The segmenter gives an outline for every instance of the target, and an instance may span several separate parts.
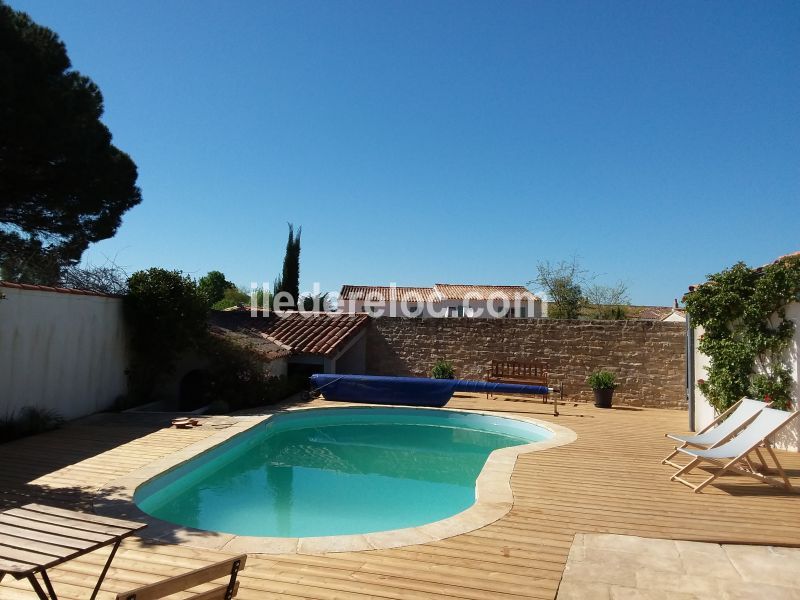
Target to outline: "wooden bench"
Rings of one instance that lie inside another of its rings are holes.
[[[492,360],[487,371],[486,382],[519,384],[526,385],[540,385],[548,388],[548,364],[539,362],[527,361],[506,361]],[[547,402],[547,395],[542,395],[543,402]]]
[[[152,584],[143,586],[127,592],[118,594],[115,600],[157,600],[227,576],[228,582],[192,596],[192,600],[229,600],[235,597],[238,591],[239,585],[237,578],[238,573],[243,570],[246,562],[246,555],[239,555],[199,569]]]

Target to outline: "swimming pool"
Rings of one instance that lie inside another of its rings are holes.
[[[187,527],[246,536],[294,537],[347,535],[412,527],[447,518],[469,508],[475,501],[475,483],[489,455],[496,449],[547,440],[553,433],[532,423],[499,417],[451,411],[402,408],[356,408],[345,407],[295,411],[278,415],[137,488],[133,499],[142,511],[157,518]]]

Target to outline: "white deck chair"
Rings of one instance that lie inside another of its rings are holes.
[[[800,412],[789,412],[765,407],[752,422],[748,425],[734,438],[725,443],[714,448],[702,450],[698,449],[682,448],[677,449],[692,458],[691,462],[674,474],[670,479],[683,483],[698,492],[718,477],[729,471],[755,478],[767,484],[792,490],[792,486],[767,438],[780,430],[798,416]],[[762,446],[767,449],[783,482],[768,476],[758,471],[749,458],[749,454]],[[721,468],[697,486],[680,477],[688,473],[705,460]]]
[[[743,427],[749,423],[760,413],[762,409],[770,406],[772,402],[763,402],[747,398],[743,398],[722,413],[708,425],[696,434],[690,435],[673,434],[667,433],[665,436],[682,444],[675,448],[669,455],[662,460],[662,464],[667,464],[679,469],[684,466],[670,460],[679,453],[679,448],[692,446],[704,449],[714,448],[727,441]],[[759,457],[763,463],[763,458]]]

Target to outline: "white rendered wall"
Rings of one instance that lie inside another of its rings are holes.
[[[0,415],[5,416],[27,405],[50,409],[67,419],[73,419],[109,408],[117,396],[125,393],[127,386],[125,372],[128,362],[121,299],[101,296],[69,294],[51,291],[29,290],[0,286],[0,291],[7,297],[0,301]]]
[[[798,381],[800,374],[798,367],[798,356],[800,349],[800,303],[794,302],[786,306],[786,318],[795,322],[795,333],[786,355],[787,361],[793,374],[794,384],[792,396],[794,401],[793,409],[797,410],[800,403],[800,385]],[[781,449],[793,451],[800,451],[800,417],[796,417],[795,421],[773,440],[775,446]],[[695,422],[697,431],[703,428],[715,418],[715,412],[695,383]],[[707,373],[704,367],[708,365],[708,357],[695,350],[695,379],[706,379]],[[694,331],[696,348],[703,329],[698,327]]]

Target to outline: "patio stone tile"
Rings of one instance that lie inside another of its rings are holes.
[[[788,587],[758,583],[744,582],[740,580],[733,581],[722,581],[720,586],[721,590],[720,600],[751,600],[755,598],[759,599],[778,600],[800,600],[800,589],[793,587]]]
[[[713,577],[710,572],[705,575],[692,575],[677,573],[669,573],[646,569],[637,571],[636,578],[636,587],[643,590],[652,590],[673,593],[693,594],[703,598],[720,598],[720,580]]]
[[[626,536],[611,534],[592,534],[585,536],[583,543],[586,547],[639,554],[645,553],[666,558],[678,559],[680,555],[677,547],[674,541],[670,540],[644,538],[635,536]]]
[[[563,581],[558,590],[558,600],[612,600],[611,591],[611,586],[604,583],[571,580],[566,582]]]
[[[743,580],[747,582],[763,583],[769,585],[779,585],[800,588],[800,549],[780,548],[765,546],[742,546],[724,545],[724,550]]]
[[[800,600],[800,549],[763,546],[731,545],[684,541],[676,541],[607,534],[577,534],[573,541],[558,593],[558,600],[573,598],[600,598],[614,600],[749,600],[767,597],[771,600]]]
[[[672,591],[632,588],[616,586],[611,586],[611,600],[698,600],[705,599],[705,597]]]

